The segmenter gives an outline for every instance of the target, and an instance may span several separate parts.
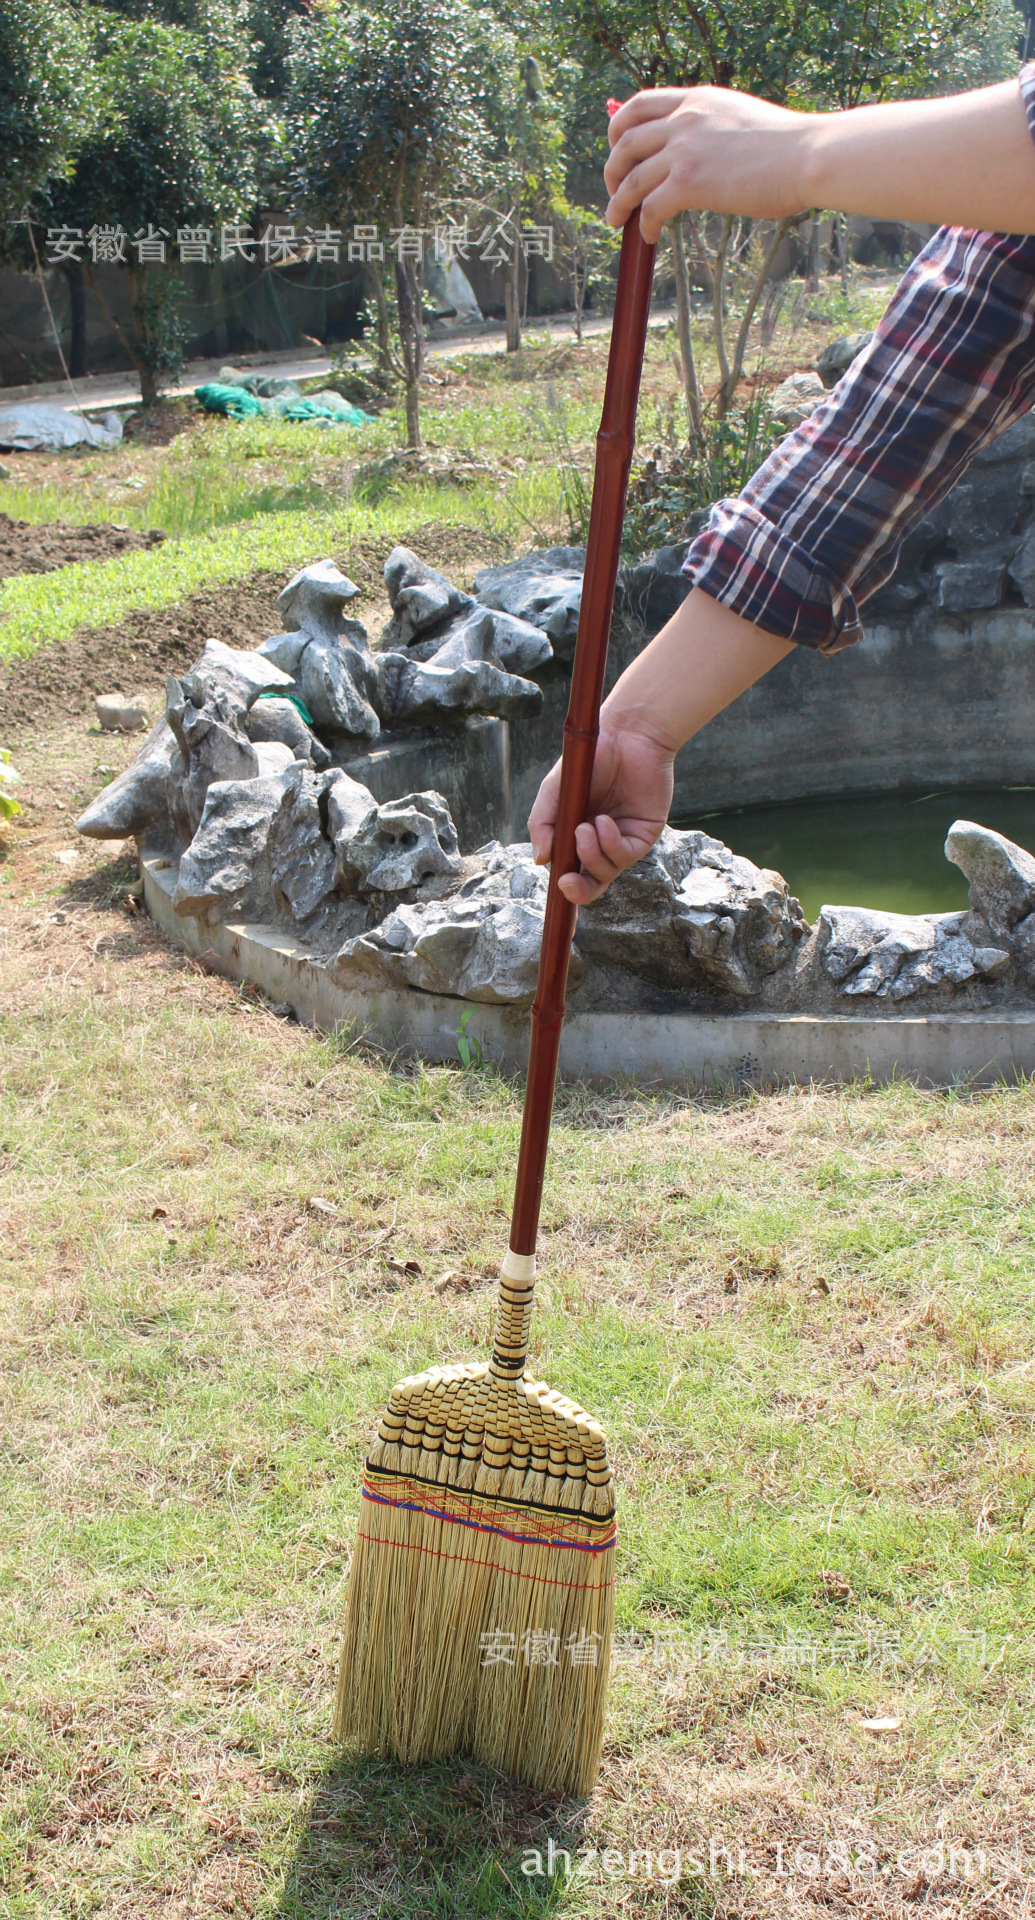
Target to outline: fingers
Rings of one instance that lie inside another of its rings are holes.
[[[560,783],[561,766],[559,760],[544,778],[529,816],[528,829],[534,860],[537,865],[548,865],[551,859]]]
[[[633,166],[661,151],[667,141],[668,129],[664,122],[654,119],[632,128],[612,151],[604,168],[604,179],[610,193],[614,193]]]
[[[666,151],[661,151],[633,167],[612,196],[607,209],[607,222],[616,227],[623,226],[648,195],[668,180],[671,168],[671,157]]]
[[[671,87],[643,91],[631,96],[610,119],[608,129],[609,142],[613,149],[629,130],[650,120],[666,118],[685,97],[685,89]]]
[[[656,836],[656,831],[650,827],[644,835],[625,836],[610,816],[600,815],[592,822],[585,822],[576,830],[576,847],[582,871],[562,876],[558,883],[560,891],[575,905],[586,905],[600,898],[618,876],[644,855]]]

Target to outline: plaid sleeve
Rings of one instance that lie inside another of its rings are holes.
[[[773,451],[737,499],[720,500],[689,551],[683,569],[702,590],[770,633],[831,654],[862,638],[859,605],[892,575],[903,538],[955,484],[975,454],[1035,402],[1035,237],[943,228],[935,234],[905,273],[869,345],[818,409]],[[1021,70],[1021,87],[1035,140],[1035,62]]]

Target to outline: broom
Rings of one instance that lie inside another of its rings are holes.
[[[584,1410],[525,1371],[535,1274],[535,1250],[569,960],[578,912],[558,890],[560,876],[579,869],[574,830],[587,814],[655,254],[641,238],[638,210],[624,228],[593,492],[578,635],[564,738],[559,804],[540,957],[510,1243],[502,1263],[492,1361],[435,1368],[402,1380],[394,1389],[365,1466],[359,1530],[348,1590],[334,1722],[335,1737],[413,1763],[462,1751],[539,1789],[583,1795],[591,1789],[599,1768],[614,1611],[615,1518],[612,1475],[602,1429]]]

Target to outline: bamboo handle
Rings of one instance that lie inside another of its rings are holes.
[[[502,1267],[493,1372],[512,1379],[522,1373],[527,1347],[535,1269],[534,1259],[565,999],[566,979],[578,912],[559,891],[559,878],[580,868],[574,833],[587,814],[615,590],[656,248],[641,238],[638,209],[624,227],[601,423],[597,437],[595,470],[579,622],[563,748],[559,799],[536,992],[532,1012],[529,1060],[509,1250]]]

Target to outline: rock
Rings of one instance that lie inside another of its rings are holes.
[[[1013,554],[1013,544],[965,560],[937,563],[933,570],[936,583],[933,599],[934,605],[948,612],[965,612],[998,606],[1003,599],[1008,564]]]
[[[508,718],[537,713],[542,705],[542,692],[535,683],[508,674],[484,660],[468,660],[459,665],[447,667],[413,661],[406,654],[394,652],[377,655],[377,688],[374,700],[387,727],[418,727],[435,720],[457,718],[476,713]]]
[[[395,802],[382,805],[367,815],[347,841],[347,849],[339,854],[340,865],[357,873],[360,891],[398,892],[413,888],[435,875],[456,875],[461,867],[456,832],[447,807],[439,794],[429,792],[407,795]]]
[[[518,617],[546,632],[560,658],[572,655],[577,634],[585,553],[583,548],[560,547],[532,553],[499,567],[483,569],[475,577],[475,595],[482,604]]]
[[[957,820],[950,829],[945,844],[945,857],[960,868],[968,879],[971,911],[982,919],[994,935],[1006,935],[1035,908],[1035,860],[1032,855],[1002,835],[969,821]]]
[[[805,420],[826,397],[826,387],[818,374],[807,369],[794,373],[776,386],[769,396],[773,414],[778,423],[791,431]]]
[[[279,742],[253,742],[256,756],[258,777],[269,777],[277,775],[298,764],[291,747]]]
[[[761,868],[702,835],[705,845],[695,850],[693,867],[681,880],[673,898],[673,924],[683,935],[689,955],[719,990],[744,998],[757,994],[761,979],[787,965],[808,925],[781,875]]]
[[[335,770],[329,777],[324,791],[327,814],[327,833],[335,852],[335,883],[344,894],[357,894],[365,869],[359,861],[352,863],[349,850],[352,841],[376,812],[377,804],[370,790],[343,771]]]
[[[408,653],[407,657],[443,670],[472,661],[485,661],[498,668],[500,663],[495,644],[496,616],[492,610],[472,604],[462,614],[450,620],[441,634],[437,631],[433,641],[425,641],[424,646],[434,645],[434,653]]]
[[[236,705],[247,709],[260,692],[271,691],[290,686],[290,676],[258,651],[231,648],[219,640],[209,639],[190,673],[202,687],[221,688]]]
[[[622,568],[619,577],[619,591],[623,605],[637,623],[650,632],[655,632],[671,618],[691,590],[692,582],[682,569],[692,541],[686,540],[648,554],[634,567]],[[698,516],[704,523],[708,514]]]
[[[330,645],[342,634],[345,624],[342,617],[342,607],[361,591],[330,559],[307,565],[297,573],[277,597],[277,605],[283,614],[288,631],[301,631]]]
[[[954,913],[930,916],[913,916],[863,908],[826,906],[821,910],[820,925],[829,935],[823,961],[828,975],[849,996],[907,999],[920,992],[954,989],[983,974],[995,978],[1010,958],[994,948],[975,948],[963,930],[966,914]]]
[[[76,822],[77,831],[87,837],[102,839],[121,839],[150,833],[157,842],[165,843],[179,831],[189,831],[178,792],[187,765],[168,719],[163,715],[147,738],[131,766],[102,789]]]
[[[290,773],[274,778],[216,782],[209,788],[198,829],[181,859],[173,904],[179,914],[215,922],[238,916],[255,921],[271,921],[276,912],[267,851],[271,824],[284,796],[286,782],[296,776]]]
[[[120,694],[96,696],[95,709],[100,727],[107,731],[125,731],[129,732],[141,730],[147,726],[148,716],[145,706],[139,701],[125,700]]]
[[[261,656],[271,661],[292,679],[297,674],[302,656],[311,637],[308,633],[298,630],[272,636],[257,649]]]
[[[196,670],[179,682],[171,678],[167,686],[167,717],[187,766],[182,789],[187,816],[195,830],[200,823],[208,789],[213,782],[240,782],[256,777],[259,771],[258,752],[242,730],[242,709],[220,685],[204,684]]]
[[[528,621],[506,612],[493,610],[495,652],[502,667],[510,674],[526,677],[553,658],[553,647],[549,638],[544,632]]]
[[[1009,576],[1016,584],[1020,591],[1026,606],[1035,606],[1035,524],[1027,530],[1022,538],[1007,569]]]
[[[382,650],[395,650],[406,647],[416,637],[441,624],[449,616],[472,606],[472,597],[456,587],[445,576],[428,566],[413,551],[398,545],[391,552],[384,566],[384,577],[394,615],[384,630],[379,643]]]
[[[868,347],[874,338],[874,330],[863,330],[843,336],[827,345],[817,358],[816,370],[825,389],[832,389],[839,381],[854,359]]]
[[[302,654],[296,684],[303,700],[317,726],[358,739],[368,740],[380,734],[380,722],[372,700],[378,684],[375,657],[367,651],[361,651],[345,635],[311,640]]]
[[[336,776],[315,773],[297,762],[283,784],[283,797],[269,824],[267,855],[273,895],[278,906],[289,913],[296,924],[313,916],[337,886],[336,850],[330,833],[325,796]]]
[[[1029,410],[993,439],[974,456],[974,465],[984,467],[1022,460],[1031,460],[1035,454],[1035,414]]]
[[[330,754],[309,727],[294,703],[289,698],[259,697],[246,715],[245,728],[248,738],[256,745],[265,742],[278,742],[291,748],[293,757],[309,761],[318,770],[330,765]]]
[[[448,898],[400,906],[378,927],[346,943],[336,965],[340,977],[368,974],[391,984],[488,1003],[526,1004],[535,992],[546,892],[546,875],[533,865],[528,845],[504,848],[496,844],[481,850],[482,868]],[[568,979],[574,989],[583,974],[583,964],[575,953]]]

